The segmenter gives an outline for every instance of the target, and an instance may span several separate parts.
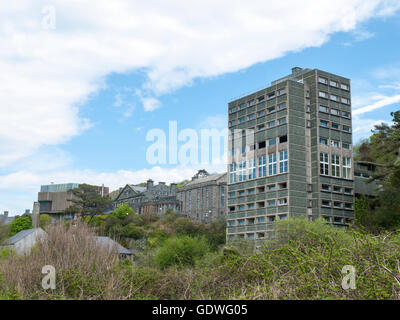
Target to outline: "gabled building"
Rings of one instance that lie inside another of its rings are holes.
[[[31,229],[23,230],[13,236],[3,242],[0,248],[8,248],[13,250],[19,254],[24,254],[29,253],[32,248],[40,238],[46,237],[47,233],[43,229],[39,228],[35,228]]]
[[[128,184],[123,188],[121,190],[119,194],[113,202],[114,209],[118,207],[122,204],[126,203],[139,214],[148,213],[153,213],[161,216],[167,209],[170,209],[179,212],[181,209],[180,201],[177,200],[177,186],[174,182],[168,187],[164,181],[155,186],[153,180],[149,179],[145,187]]]

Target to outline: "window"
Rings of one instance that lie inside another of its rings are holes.
[[[251,106],[255,105],[255,100],[253,99],[252,101],[251,99],[248,103],[249,106]]]
[[[281,88],[278,92],[278,95],[282,95],[286,93],[286,89],[284,88],[282,90]]]
[[[230,220],[229,222],[228,220],[228,226],[235,226],[235,221],[234,220]]]
[[[242,117],[239,119],[239,123],[241,123],[245,122],[245,117]]]
[[[345,111],[342,111],[342,117],[349,118],[350,118],[350,113]]]
[[[323,191],[330,191],[331,190],[331,186],[326,184],[322,184],[321,189]]]
[[[252,204],[248,204],[248,209],[254,209],[255,206],[254,203],[250,203]],[[252,219],[253,221],[254,224],[254,219]],[[251,220],[250,218],[249,221]]]
[[[340,115],[340,111],[336,109],[331,109],[331,113],[332,115],[336,115],[339,116]]]
[[[258,176],[259,178],[267,176],[266,175],[266,156],[262,156],[258,158]]]
[[[321,105],[319,107],[319,111],[327,113],[329,113],[329,108],[325,106]]]
[[[262,116],[266,113],[264,112],[266,111],[262,110],[257,113],[258,117]]]
[[[256,160],[254,159],[250,159],[249,162],[249,180],[255,179],[256,177]]]
[[[265,217],[258,217],[257,219],[258,223],[264,223],[265,221]]]
[[[234,198],[235,196],[235,192],[229,192],[229,198]]]
[[[278,200],[278,204],[281,205],[286,205],[287,203],[287,198],[282,198]]]
[[[248,120],[251,120],[255,118],[255,114],[251,114],[248,116]]]
[[[332,122],[331,124],[331,128],[337,130],[339,130],[339,124],[335,123]]]
[[[269,108],[268,109],[268,113],[271,113],[275,111],[275,107],[274,106]]]
[[[266,146],[266,142],[264,141],[258,143],[258,148],[261,149],[265,148]]]
[[[325,175],[329,175],[329,157],[328,153],[320,153],[320,174]]]
[[[245,195],[245,191],[244,190],[240,190],[239,192],[238,190],[238,194],[239,198],[240,196],[244,196]]]
[[[257,187],[257,192],[260,193],[264,193],[265,191],[265,187],[263,186],[259,187]]]
[[[320,77],[318,78],[318,82],[323,84],[327,85],[328,83],[327,79]]]
[[[276,153],[272,153],[274,154],[269,154],[269,162],[268,164],[269,176],[277,174],[277,158]]]
[[[237,178],[236,173],[236,163],[232,163],[231,165],[230,163],[230,183],[235,183]]]
[[[319,92],[319,97],[323,98],[328,99],[328,94],[324,92],[320,91]]]
[[[281,125],[286,123],[286,116],[285,118],[280,118],[278,121],[280,126]]]
[[[268,128],[274,127],[275,125],[275,120],[273,121],[271,121],[267,123]]]
[[[260,102],[264,101],[265,97],[263,96],[261,96],[257,98],[258,102]]]
[[[244,219],[240,219],[239,221],[238,219],[238,225],[244,225],[245,224],[245,220]]]
[[[230,124],[232,125],[230,126],[236,125],[236,121],[234,120],[232,120]]]
[[[287,135],[283,135],[285,136],[280,136],[279,139],[279,143],[283,143],[287,142]]]
[[[239,106],[240,111],[241,110],[245,108],[246,106],[244,103],[240,105]]]
[[[189,199],[188,204],[190,210],[191,208],[191,191],[189,191],[189,196],[188,194]]]
[[[328,145],[328,139],[326,138],[320,137],[320,144],[324,145]]]
[[[268,99],[271,99],[275,97],[275,92],[270,93],[268,95]]]
[[[257,128],[259,132],[260,131],[264,129],[264,124],[263,124],[261,126],[260,124]]]
[[[250,239],[254,239],[254,233],[249,233],[248,235],[247,233],[247,238]]]
[[[201,192],[199,188],[197,191],[197,209],[199,209],[200,205],[200,192]]]
[[[342,103],[346,104],[350,104],[350,100],[347,98],[342,97],[341,100]]]
[[[340,156],[336,155],[332,155],[332,176],[336,177],[340,177]]]
[[[330,207],[331,205],[331,201],[329,200],[322,200],[321,202],[322,206],[326,207]]]
[[[268,221],[269,222],[274,222],[275,220],[275,216],[269,216],[267,217]]]
[[[345,209],[353,209],[353,207],[352,203],[345,203],[344,205]]]
[[[337,193],[341,193],[342,189],[342,187],[338,186],[333,186],[333,192]]]
[[[280,173],[284,173],[288,172],[288,151],[286,150],[280,152],[280,159],[279,163],[280,167]]]
[[[287,189],[287,182],[283,182],[278,184],[280,190],[283,189]]]
[[[320,126],[327,127],[328,127],[328,122],[324,120],[320,120]]]
[[[286,108],[286,103],[282,103],[278,105],[277,108],[278,111],[282,110]]]
[[[339,141],[335,140],[331,140],[331,146],[337,148],[339,148],[340,144]]]
[[[245,210],[245,205],[239,205],[238,208],[239,211]]]
[[[349,157],[343,157],[343,178],[347,179],[351,179],[351,158]]]
[[[276,185],[274,184],[270,184],[272,185],[268,185],[268,191],[275,191],[276,189]]]
[[[276,145],[276,138],[273,138],[268,140],[268,145],[271,146]]]
[[[230,109],[231,114],[232,113],[236,112],[236,107],[234,107]]]
[[[274,206],[276,206],[276,200],[268,200],[268,202],[267,202],[269,207]]]
[[[210,207],[209,206],[209,190],[207,186],[206,188],[206,208]]]
[[[247,180],[246,179],[246,161],[243,161],[239,163],[239,182]]]
[[[281,214],[280,216],[279,214],[279,219],[282,220],[287,220],[287,214]]]
[[[340,87],[339,86],[338,82],[331,80],[330,79],[329,85],[330,83],[330,86],[336,87]]]
[[[349,195],[353,194],[353,189],[351,188],[344,188],[344,193],[347,194],[351,194]]]
[[[253,187],[252,189],[248,189],[248,195],[251,195],[255,193],[255,189]]]
[[[342,142],[342,147],[343,149],[347,149],[350,150],[350,144],[345,142]]]
[[[348,132],[350,132],[350,127],[345,125],[342,126],[343,131]]]
[[[349,91],[349,85],[345,84],[342,83],[341,85],[341,89]]]

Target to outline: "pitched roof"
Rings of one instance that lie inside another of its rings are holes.
[[[191,181],[190,181],[184,185],[184,187],[193,185],[203,183],[212,181],[217,180],[221,178],[228,173],[217,173],[215,174],[211,174],[208,176],[200,178],[195,179]]]
[[[147,188],[145,187],[138,186],[131,184],[128,185],[135,191],[138,192],[143,192],[147,190]]]
[[[132,253],[131,251],[125,248],[118,243],[112,239],[108,237],[104,236],[97,236],[96,238],[98,243],[102,244],[109,247],[109,250],[113,250],[112,249],[116,244],[118,251],[118,253],[121,254],[126,254],[131,255]]]
[[[39,228],[32,228],[34,229],[29,229],[23,230],[19,232],[13,236],[6,240],[5,240],[3,244],[6,245],[12,245],[16,243],[29,235],[40,230],[42,230],[44,233],[43,229]]]

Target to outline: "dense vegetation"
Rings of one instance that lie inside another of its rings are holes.
[[[331,227],[323,221],[309,222],[305,220],[289,220],[276,222],[276,239],[267,243],[256,253],[252,243],[242,242],[213,250],[206,236],[197,237],[197,232],[186,235],[168,236],[168,232],[154,231],[149,234],[159,233],[155,238],[148,237],[147,249],[136,255],[134,262],[127,260],[118,260],[116,255],[98,246],[89,236],[95,234],[95,230],[82,223],[74,226],[52,225],[47,228],[49,240],[39,242],[29,256],[17,256],[9,252],[0,254],[0,298],[7,299],[286,299],[400,299],[400,236],[398,232],[383,236],[373,236],[355,231]],[[44,290],[41,286],[41,268],[47,264],[54,265],[57,273],[57,286],[55,290]],[[346,265],[353,265],[356,271],[356,289],[342,289],[342,268]],[[180,219],[175,219],[171,224],[175,224]]]
[[[397,230],[400,225],[400,124],[400,110],[391,114],[393,118],[393,125],[382,124],[376,126],[370,138],[365,140],[355,148],[355,159],[365,161],[376,163],[378,166],[376,172],[369,181],[376,181],[381,187],[375,198],[363,197],[355,200],[355,212],[357,225],[372,233],[379,233],[385,230]]]

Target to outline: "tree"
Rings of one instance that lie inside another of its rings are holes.
[[[122,204],[112,212],[112,215],[116,218],[123,220],[124,219],[129,215],[134,214],[134,210],[127,204],[125,203],[123,204]]]
[[[31,219],[27,216],[22,216],[13,220],[13,221],[10,225],[10,236],[12,236],[21,231],[24,230],[33,228]]]
[[[98,191],[98,187],[86,184],[82,184],[78,186],[80,187],[67,191],[73,194],[73,198],[69,201],[73,203],[71,206],[64,210],[64,213],[74,214],[78,214],[83,217],[88,216],[92,218],[96,215],[100,215],[111,205],[112,201],[109,196],[102,196]]]
[[[47,225],[51,224],[52,220],[51,216],[47,214],[41,214],[40,217],[39,226],[42,228],[46,227]]]
[[[143,238],[144,238],[145,234],[143,230],[135,226],[135,224],[131,223],[130,223],[125,226],[124,226],[122,231],[122,235],[127,238],[131,238],[137,240]]]

